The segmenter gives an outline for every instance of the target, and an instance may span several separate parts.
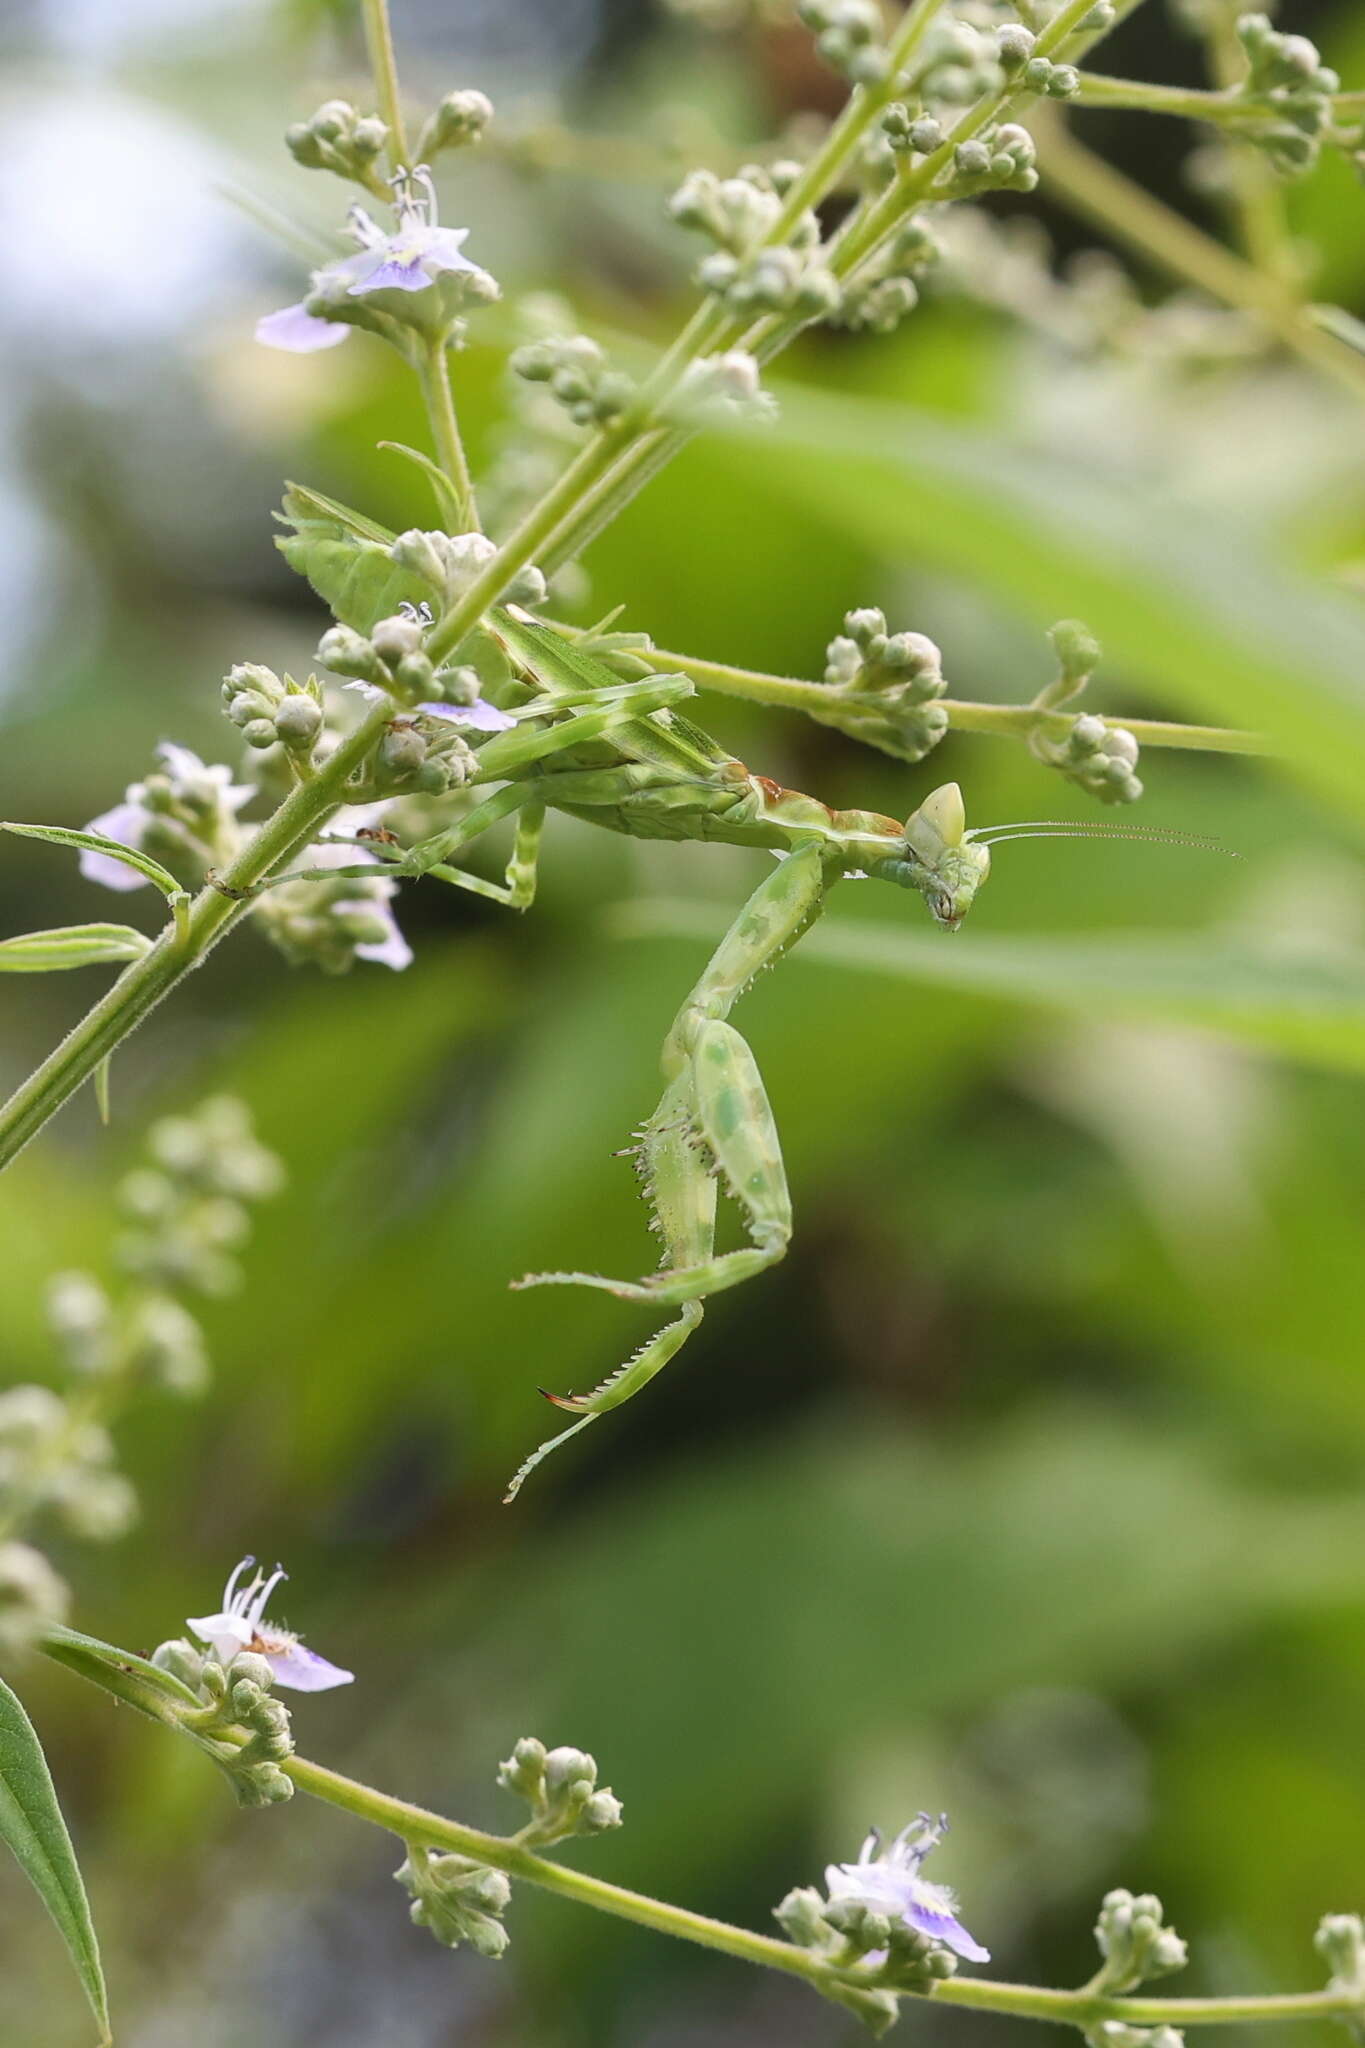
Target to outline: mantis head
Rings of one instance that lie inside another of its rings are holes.
[[[1064,837],[1126,840],[1149,844],[1193,847],[1202,851],[1232,852],[1207,836],[1119,822],[1026,821],[967,830],[960,786],[950,782],[933,791],[907,821],[904,832],[905,856],[878,862],[870,872],[917,890],[924,897],[935,920],[946,929],[957,930],[991,869],[991,845],[1023,839]]]
[[[905,828],[906,860],[886,862],[880,872],[920,892],[937,922],[948,930],[957,930],[990,871],[991,857],[987,846],[974,844],[966,830],[965,810],[959,785],[950,782],[933,791],[908,819]]]

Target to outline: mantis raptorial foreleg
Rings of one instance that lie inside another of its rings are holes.
[[[640,1136],[637,1159],[665,1256],[661,1271],[634,1283],[579,1271],[531,1275],[517,1285],[577,1284],[600,1288],[625,1299],[678,1305],[682,1315],[590,1394],[550,1398],[587,1421],[629,1399],[673,1356],[701,1318],[701,1299],[747,1279],[782,1258],[791,1234],[790,1201],[776,1128],[755,1060],[743,1038],[726,1019],[754,975],[775,961],[819,913],[835,875],[817,844],[798,847],[761,883],[729,930],[674,1021],[663,1050],[666,1091]],[[717,1175],[742,1210],[752,1244],[718,1256],[713,1250]],[[512,1490],[559,1441],[544,1445],[518,1474]]]

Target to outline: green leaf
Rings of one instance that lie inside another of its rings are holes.
[[[393,615],[404,601],[419,605],[430,596],[424,579],[393,562],[388,551],[394,537],[381,526],[324,495],[290,484],[285,491],[283,521],[292,530],[276,537],[276,545],[292,568],[306,579],[338,621],[367,634],[380,619]]]
[[[107,1998],[97,1943],[84,1886],[40,1742],[19,1700],[4,1682],[0,1680],[0,1832],[38,1892],[63,1937],[106,2044],[111,2040]]]
[[[0,831],[105,855],[135,869],[151,881],[170,899],[181,898],[185,893],[180,883],[161,865],[139,850],[91,832],[55,826],[0,821]]]
[[[839,533],[854,535],[899,564],[911,559],[945,568],[994,593],[1041,628],[1061,616],[1080,616],[1096,631],[1109,662],[1194,714],[1263,732],[1308,780],[1358,818],[1365,814],[1365,615],[1357,601],[1299,572],[1265,531],[1113,475],[1070,450],[1060,454],[884,402],[790,391],[783,396],[782,437],[764,445],[779,488],[801,496]]]
[[[51,972],[99,964],[124,963],[142,958],[154,943],[146,935],[130,927],[109,923],[93,923],[84,925],[27,933],[0,942],[0,972]]]
[[[381,450],[402,456],[422,470],[432,487],[442,521],[446,528],[453,533],[462,533],[465,525],[458,498],[450,481],[443,470],[427,455],[405,444],[390,440],[381,440],[377,445]]]
[[[1282,1055],[1329,1068],[1365,1071],[1365,959],[1308,953],[1277,956],[1198,937],[998,938],[967,933],[957,939],[872,920],[827,919],[805,938],[796,959],[1087,1015],[1136,1015],[1220,1032]],[[714,915],[707,908],[679,900],[656,900],[622,907],[613,928],[631,935],[714,937]]]

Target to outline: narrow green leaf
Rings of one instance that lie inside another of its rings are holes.
[[[110,1083],[112,1060],[112,1055],[107,1055],[96,1066],[92,1079],[100,1121],[103,1126],[108,1127],[111,1117],[111,1088]]]
[[[91,965],[124,963],[144,957],[153,943],[146,935],[130,927],[109,923],[93,923],[84,925],[27,933],[0,942],[0,972],[45,972],[67,970]]]
[[[377,445],[381,450],[401,455],[422,470],[432,487],[443,524],[452,533],[463,532],[465,525],[457,495],[448,477],[430,457],[406,444],[390,440],[382,440]]]
[[[59,1624],[51,1624],[44,1633],[42,1647],[46,1654],[84,1676],[95,1674],[92,1682],[108,1685],[107,1674],[137,1679],[172,1703],[178,1702],[196,1709],[202,1706],[202,1700],[178,1678],[138,1654]]]
[[[4,1682],[0,1680],[0,1832],[43,1901],[63,1937],[101,2031],[102,2044],[111,2041],[108,2006],[99,1952],[84,1886],[40,1742],[19,1700]]]
[[[0,821],[0,830],[22,837],[37,839],[81,850],[103,854],[135,869],[156,885],[169,899],[183,894],[182,885],[161,865],[139,850],[91,832],[64,827]]]
[[[1278,956],[1199,937],[998,938],[967,932],[955,939],[878,920],[827,919],[807,936],[795,958],[810,964],[822,963],[1085,1015],[1136,1015],[1220,1032],[1281,1055],[1332,1068],[1365,1072],[1365,959],[1311,954]],[[685,901],[661,900],[623,906],[613,924],[625,936],[693,936],[714,940],[715,913]]]

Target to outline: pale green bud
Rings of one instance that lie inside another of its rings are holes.
[[[320,704],[311,696],[301,693],[292,693],[284,697],[274,715],[274,732],[285,745],[298,750],[309,750],[320,733],[323,723],[323,713]]]

